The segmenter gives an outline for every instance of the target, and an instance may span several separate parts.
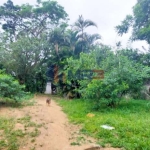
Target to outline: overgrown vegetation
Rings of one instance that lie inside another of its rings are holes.
[[[150,139],[150,129],[147,127],[150,122],[149,111],[150,113],[150,103],[149,101],[137,100],[122,100],[119,106],[118,106],[114,109],[110,108],[106,106],[106,101],[103,101],[102,104],[101,109],[98,110],[100,111],[95,111],[93,107],[93,102],[86,103],[88,102],[84,100],[65,101],[67,100],[57,100],[57,101],[63,108],[64,112],[68,114],[70,121],[76,124],[81,124],[82,128],[81,132],[85,133],[98,139],[98,143],[103,146],[107,146],[109,143],[113,147],[125,148],[127,150],[142,150],[149,149]],[[114,130],[110,130],[104,129],[100,126],[102,125],[107,125],[111,126],[115,128]],[[89,113],[93,115],[88,115]]]
[[[96,23],[89,19],[85,19],[82,15],[71,25],[68,24],[68,16],[63,7],[54,1],[37,1],[37,5],[24,4],[22,5],[14,5],[12,1],[8,0],[3,6],[0,6],[0,13],[1,11],[0,19],[2,23],[1,26],[4,32],[1,32],[0,49],[0,64],[1,68],[5,69],[7,74],[14,76],[18,80],[20,85],[25,85],[25,90],[32,93],[37,92],[43,93],[45,90],[47,80],[53,83],[53,87],[57,88],[57,92],[67,97],[80,97],[88,99],[95,100],[97,106],[102,99],[108,100],[108,106],[114,106],[120,97],[128,94],[133,98],[145,98],[141,92],[144,88],[143,86],[149,82],[150,67],[149,58],[149,53],[141,53],[137,50],[131,49],[122,49],[120,42],[116,43],[116,49],[100,43],[101,36],[96,33],[91,35],[86,32],[86,29],[90,27],[97,27]],[[140,23],[140,18],[138,23],[134,21],[139,17],[136,12],[139,3],[140,11],[145,6],[142,1],[138,1],[134,9],[134,14],[135,18],[131,17],[124,21],[122,26],[117,27],[119,33],[124,33],[128,28],[124,24],[129,26],[131,22],[135,22],[134,26],[138,26]],[[104,79],[100,80],[93,80],[92,75],[96,75],[91,71],[95,69],[98,70],[104,70],[105,74]],[[61,77],[66,73],[66,81]],[[146,95],[150,96],[148,91],[144,91]],[[86,73],[86,70],[90,70],[90,73]],[[68,71],[74,74],[69,75]]]
[[[0,41],[0,103],[9,106],[18,107],[22,106],[21,101],[29,96],[27,92],[32,93],[44,93],[47,81],[51,82],[56,93],[67,98],[80,98],[86,101],[76,100],[69,102],[63,101],[61,102],[73,121],[84,123],[83,131],[100,139],[103,138],[100,144],[110,143],[115,147],[123,147],[127,149],[148,149],[149,141],[149,130],[147,126],[149,123],[148,115],[149,109],[149,102],[136,99],[150,99],[150,90],[148,86],[150,83],[150,53],[148,49],[145,53],[141,52],[137,49],[127,48],[122,48],[120,42],[116,43],[116,48],[101,44],[101,35],[97,34],[90,34],[85,31],[90,27],[97,27],[96,23],[89,19],[85,19],[82,15],[70,26],[68,22],[69,18],[63,7],[55,1],[44,1],[38,0],[35,5],[26,4],[18,5],[14,5],[13,1],[9,0],[0,7],[0,20],[1,22]],[[120,25],[115,28],[120,36],[128,32],[130,26],[133,26],[132,40],[145,40],[149,45],[150,41],[149,35],[150,31],[149,23],[150,17],[149,12],[150,0],[138,0],[133,9],[133,15],[127,15],[126,19]],[[0,140],[1,148],[8,147],[12,150],[18,148],[17,138],[24,135],[21,130],[15,132],[8,127],[14,127],[14,119],[0,118],[5,122],[7,127],[3,123],[0,127],[5,133],[1,133],[4,139]],[[100,124],[108,124],[114,126],[116,130],[108,131],[100,128]],[[96,75],[93,70],[100,70],[104,71],[104,79],[102,73],[99,79],[94,79]],[[37,128],[29,135],[33,137],[39,135]],[[85,115],[90,112],[94,113],[96,117],[89,118]],[[125,101],[122,97],[127,97],[134,100]],[[30,118],[24,118],[29,121]],[[6,133],[10,132],[10,136]],[[14,138],[10,137],[14,134]],[[35,125],[30,122],[30,125]],[[91,110],[92,107],[95,111]]]
[[[121,97],[127,94],[131,97],[136,99],[141,98],[145,99],[142,96],[142,90],[144,87],[144,82],[149,78],[150,68],[138,62],[138,63],[134,61],[129,59],[128,57],[123,55],[121,51],[117,51],[116,54],[110,51],[108,47],[101,47],[92,52],[87,54],[83,53],[80,54],[80,58],[78,59],[69,58],[67,61],[68,61],[68,67],[66,72],[68,77],[69,77],[67,81],[67,82],[71,84],[72,80],[76,81],[81,86],[75,88],[74,91],[79,92],[82,96],[83,98],[88,99],[95,101],[95,105],[99,108],[101,100],[106,100],[108,106],[115,106],[116,102],[121,101]],[[104,75],[104,79],[93,79],[96,75],[91,71],[95,69],[104,70],[105,74]],[[108,52],[106,53],[105,54],[105,60],[103,57],[101,60],[101,54],[105,52]],[[72,77],[68,76],[70,71],[72,73]]]

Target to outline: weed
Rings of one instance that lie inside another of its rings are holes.
[[[8,118],[2,118],[1,116],[0,121],[0,130],[3,130],[4,131],[1,137],[3,137],[2,141],[1,139],[0,142],[0,149],[7,148],[9,149],[7,150],[17,150],[19,146],[19,144],[17,138],[18,137],[20,136],[19,131],[15,131],[13,130],[15,125],[15,120],[11,118],[12,119]]]
[[[26,117],[20,118],[15,120],[14,118],[4,118],[0,117],[0,137],[3,137],[1,138],[0,139],[0,149],[5,149],[7,148],[9,150],[18,150],[22,140],[22,138],[28,138],[28,136],[33,137],[35,137],[39,135],[40,133],[38,129],[38,128],[42,126],[42,124],[37,124],[31,121],[31,117],[28,115],[24,116]],[[15,128],[14,128],[16,123],[20,123],[24,125],[25,129],[25,131],[24,131],[20,129],[15,130]],[[34,127],[34,131],[31,132],[27,132],[27,128],[29,128],[30,127]],[[35,139],[32,139],[31,141],[32,143],[35,142]]]
[[[36,127],[35,130],[32,132],[30,134],[31,137],[35,137],[39,135],[40,133],[40,132]]]
[[[79,145],[81,144],[77,142],[73,142],[69,145],[75,145],[73,146],[77,145]]]
[[[31,116],[27,115],[26,116],[22,118],[18,118],[17,121],[18,123],[27,124],[30,122],[31,118]]]
[[[35,139],[33,139],[32,138],[31,143],[34,143],[35,141]]]

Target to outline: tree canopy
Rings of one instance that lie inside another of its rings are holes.
[[[100,35],[96,34],[91,35],[86,33],[84,29],[90,26],[96,26],[96,24],[90,20],[84,20],[82,14],[79,18],[73,25],[73,27],[68,25],[68,16],[63,7],[55,1],[37,1],[36,5],[25,4],[19,5],[14,5],[13,1],[9,0],[0,7],[0,16],[1,26],[3,30],[0,34],[0,61],[1,67],[6,69],[7,73],[12,75],[19,80],[20,84],[26,84],[26,90],[33,92],[39,90],[39,88],[44,90],[43,86],[45,86],[46,80],[46,73],[47,69],[52,65],[56,64],[60,66],[60,70],[63,69],[63,65],[66,61],[66,58],[71,56],[75,57],[79,57],[80,51],[88,52],[95,44],[96,40],[100,39]],[[79,28],[82,30],[76,30],[77,22],[80,23]]]
[[[129,28],[132,27],[133,29],[132,35],[131,39],[134,40],[143,40],[147,41],[148,44],[150,44],[150,13],[150,0],[137,0],[137,2],[133,8],[133,15],[127,15],[125,19],[121,22],[121,25],[116,26],[116,29],[119,35],[123,35],[123,34],[128,32]]]

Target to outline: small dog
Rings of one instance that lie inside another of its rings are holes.
[[[49,105],[51,104],[51,98],[47,98],[46,100],[46,104]]]

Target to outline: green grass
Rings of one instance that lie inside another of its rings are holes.
[[[0,96],[0,108],[3,107],[20,108],[22,108],[26,106],[32,106],[36,103],[35,102],[34,100],[30,100],[32,99],[34,95],[32,94],[27,94],[23,97],[19,99],[21,100],[16,101],[8,98],[1,98]]]
[[[27,115],[28,116],[26,116],[22,118],[14,119],[16,118],[8,118],[0,117],[0,150],[2,149],[13,150],[18,150],[21,144],[21,143],[25,143],[24,139],[25,140],[31,138],[37,137],[40,133],[41,132],[37,129],[39,128],[43,125],[39,124],[35,124],[37,123],[31,121],[31,117]],[[16,122],[17,123],[19,123],[23,125],[24,126],[24,130],[22,129],[15,129]],[[32,138],[31,143],[35,142],[35,139],[33,139]],[[26,129],[30,129],[29,131]]]
[[[148,101],[136,100],[125,100],[121,101],[119,105],[115,108],[109,108],[104,105],[98,110],[100,111],[94,111],[92,108],[93,104],[92,103],[81,100],[65,101],[67,100],[57,100],[57,101],[63,108],[64,112],[66,112],[71,122],[79,124],[82,124],[82,132],[98,139],[98,143],[103,146],[107,144],[111,144],[112,147],[116,147],[123,148],[127,150],[150,150],[150,126],[149,128],[150,120],[150,102]],[[115,130],[108,130],[101,128],[101,125],[103,125],[106,124],[115,127]],[[88,113],[92,113],[96,115],[95,116],[91,118],[87,116]]]
[[[7,150],[17,150],[19,146],[19,141],[18,143],[17,137],[18,137],[23,134],[18,133],[21,131],[16,130],[18,131],[14,131],[13,129],[15,125],[15,123],[14,119],[2,118],[1,116],[0,121],[0,132],[1,130],[0,138],[1,136],[0,143],[0,149],[2,149],[6,147],[9,149]]]

